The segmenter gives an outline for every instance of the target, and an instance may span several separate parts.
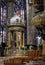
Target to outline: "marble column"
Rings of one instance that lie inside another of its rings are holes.
[[[28,45],[32,44],[33,32],[34,32],[32,22],[32,4],[27,2],[29,1],[27,0],[26,1],[27,13],[27,45]],[[31,42],[31,43],[30,44],[30,42]]]
[[[30,35],[29,37],[30,34],[30,30],[29,32],[30,28],[30,24],[28,16],[29,18],[30,16],[29,17],[30,12],[29,11],[30,9],[28,5],[28,0],[26,0],[26,4],[27,10],[27,44],[31,43],[30,42],[29,38],[30,40]]]

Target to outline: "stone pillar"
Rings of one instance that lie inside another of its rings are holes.
[[[33,33],[33,29],[32,20],[32,4],[27,2],[29,1],[27,0],[26,0],[27,12],[27,45],[29,45],[31,41],[32,44]]]
[[[12,47],[11,46],[11,32],[9,30],[8,35],[8,48]]]
[[[14,13],[14,9],[13,5],[14,3],[13,2],[9,2],[7,3],[8,9],[8,22],[10,22],[10,18],[12,17]]]
[[[28,4],[28,0],[26,0],[26,4],[27,10],[27,44],[31,43],[30,42],[29,38],[30,40],[30,35],[29,37],[30,34],[30,30],[29,32],[30,28],[30,24],[28,16],[29,18],[30,16],[29,17],[30,11],[29,13],[30,9]]]

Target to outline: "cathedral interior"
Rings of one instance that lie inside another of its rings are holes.
[[[42,56],[45,61],[45,57],[44,59],[45,55],[45,0],[0,0],[0,56],[15,56],[13,55],[18,56],[28,56],[32,59],[30,60],[34,59],[33,60],[41,59],[42,61]],[[25,61],[27,61],[26,59]],[[28,59],[29,61],[29,58]]]

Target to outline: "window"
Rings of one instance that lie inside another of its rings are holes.
[[[2,41],[3,43],[3,38],[5,38],[7,37],[3,35],[3,32],[6,27],[7,19],[7,3],[6,2],[1,0],[0,9],[0,13],[1,11],[0,16],[0,33],[2,30]],[[7,32],[7,31],[6,30],[6,32]]]

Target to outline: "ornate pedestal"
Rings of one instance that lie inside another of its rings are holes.
[[[42,12],[33,17],[32,21],[36,28],[37,28],[38,32],[40,31],[41,33],[40,34],[42,38],[43,42],[42,43],[42,48],[43,46],[42,50],[42,54],[45,55],[45,11],[43,12]]]

